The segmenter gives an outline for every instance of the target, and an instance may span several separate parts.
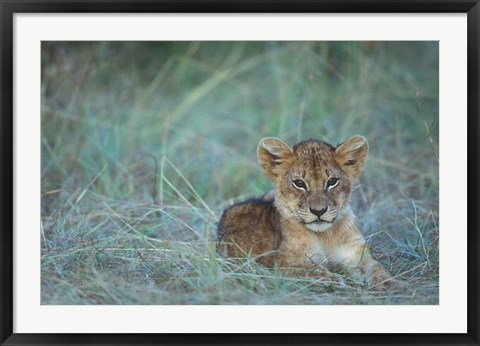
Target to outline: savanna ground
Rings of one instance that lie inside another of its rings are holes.
[[[41,252],[42,304],[438,304],[439,261],[438,78],[438,42],[58,42],[42,42],[42,160],[41,169],[42,185]],[[265,136],[276,136],[291,144],[311,137],[337,144],[354,134],[361,134],[370,141],[370,155],[358,185],[352,196],[353,208],[374,256],[395,276],[409,284],[407,291],[375,291],[346,278],[350,285],[342,288],[310,278],[289,277],[248,260],[237,261],[223,258],[215,252],[216,224],[224,208],[235,202],[267,192],[272,185],[263,175],[256,158],[256,143]]]

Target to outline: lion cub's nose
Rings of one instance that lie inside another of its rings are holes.
[[[328,207],[326,207],[320,210],[316,210],[309,207],[310,212],[315,215],[319,218],[326,212]]]

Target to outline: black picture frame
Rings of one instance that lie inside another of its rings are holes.
[[[0,340],[3,345],[56,345],[65,344],[88,345],[203,344],[330,344],[334,345],[361,344],[418,344],[479,345],[479,339],[479,243],[478,231],[480,215],[478,208],[479,184],[479,106],[479,31],[480,4],[478,0],[447,0],[397,1],[375,0],[364,1],[342,0],[304,0],[290,1],[250,0],[216,1],[149,0],[99,1],[79,0],[75,1],[57,0],[17,1],[0,0],[1,22],[1,105],[0,130],[1,148],[0,165],[1,169],[0,200],[1,221],[0,228],[0,322]],[[14,37],[13,18],[15,13],[89,13],[93,12],[106,13],[133,13],[150,12],[171,13],[175,12],[220,13],[236,12],[241,13],[253,12],[262,13],[342,12],[347,13],[430,13],[452,12],[468,14],[468,159],[468,310],[466,334],[178,334],[23,334],[13,333],[13,234],[14,230],[13,215],[14,150],[13,141],[13,44]]]

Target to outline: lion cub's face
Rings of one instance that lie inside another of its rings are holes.
[[[336,147],[316,140],[309,140],[298,144],[292,148],[282,141],[276,138],[265,138],[260,141],[257,151],[259,161],[262,166],[267,177],[274,183],[276,191],[275,203],[283,218],[303,224],[310,230],[316,232],[322,232],[326,231],[347,212],[349,199],[353,183],[362,170],[368,154],[368,144],[365,138],[358,136],[354,136]]]

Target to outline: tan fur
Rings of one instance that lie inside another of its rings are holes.
[[[341,267],[351,273],[355,278],[367,281],[369,285],[384,288],[394,282],[386,269],[371,257],[349,206],[349,202],[353,184],[363,169],[368,153],[368,143],[364,137],[354,136],[336,147],[317,140],[309,140],[298,144],[292,148],[278,138],[266,138],[260,141],[257,152],[258,158],[266,176],[273,182],[275,188],[262,198],[243,202],[226,209],[219,223],[219,236],[220,248],[226,256],[235,257],[253,256],[258,262],[268,266],[277,265],[284,270],[295,275],[315,275],[321,278],[342,282],[342,278],[329,270],[335,267]]]

